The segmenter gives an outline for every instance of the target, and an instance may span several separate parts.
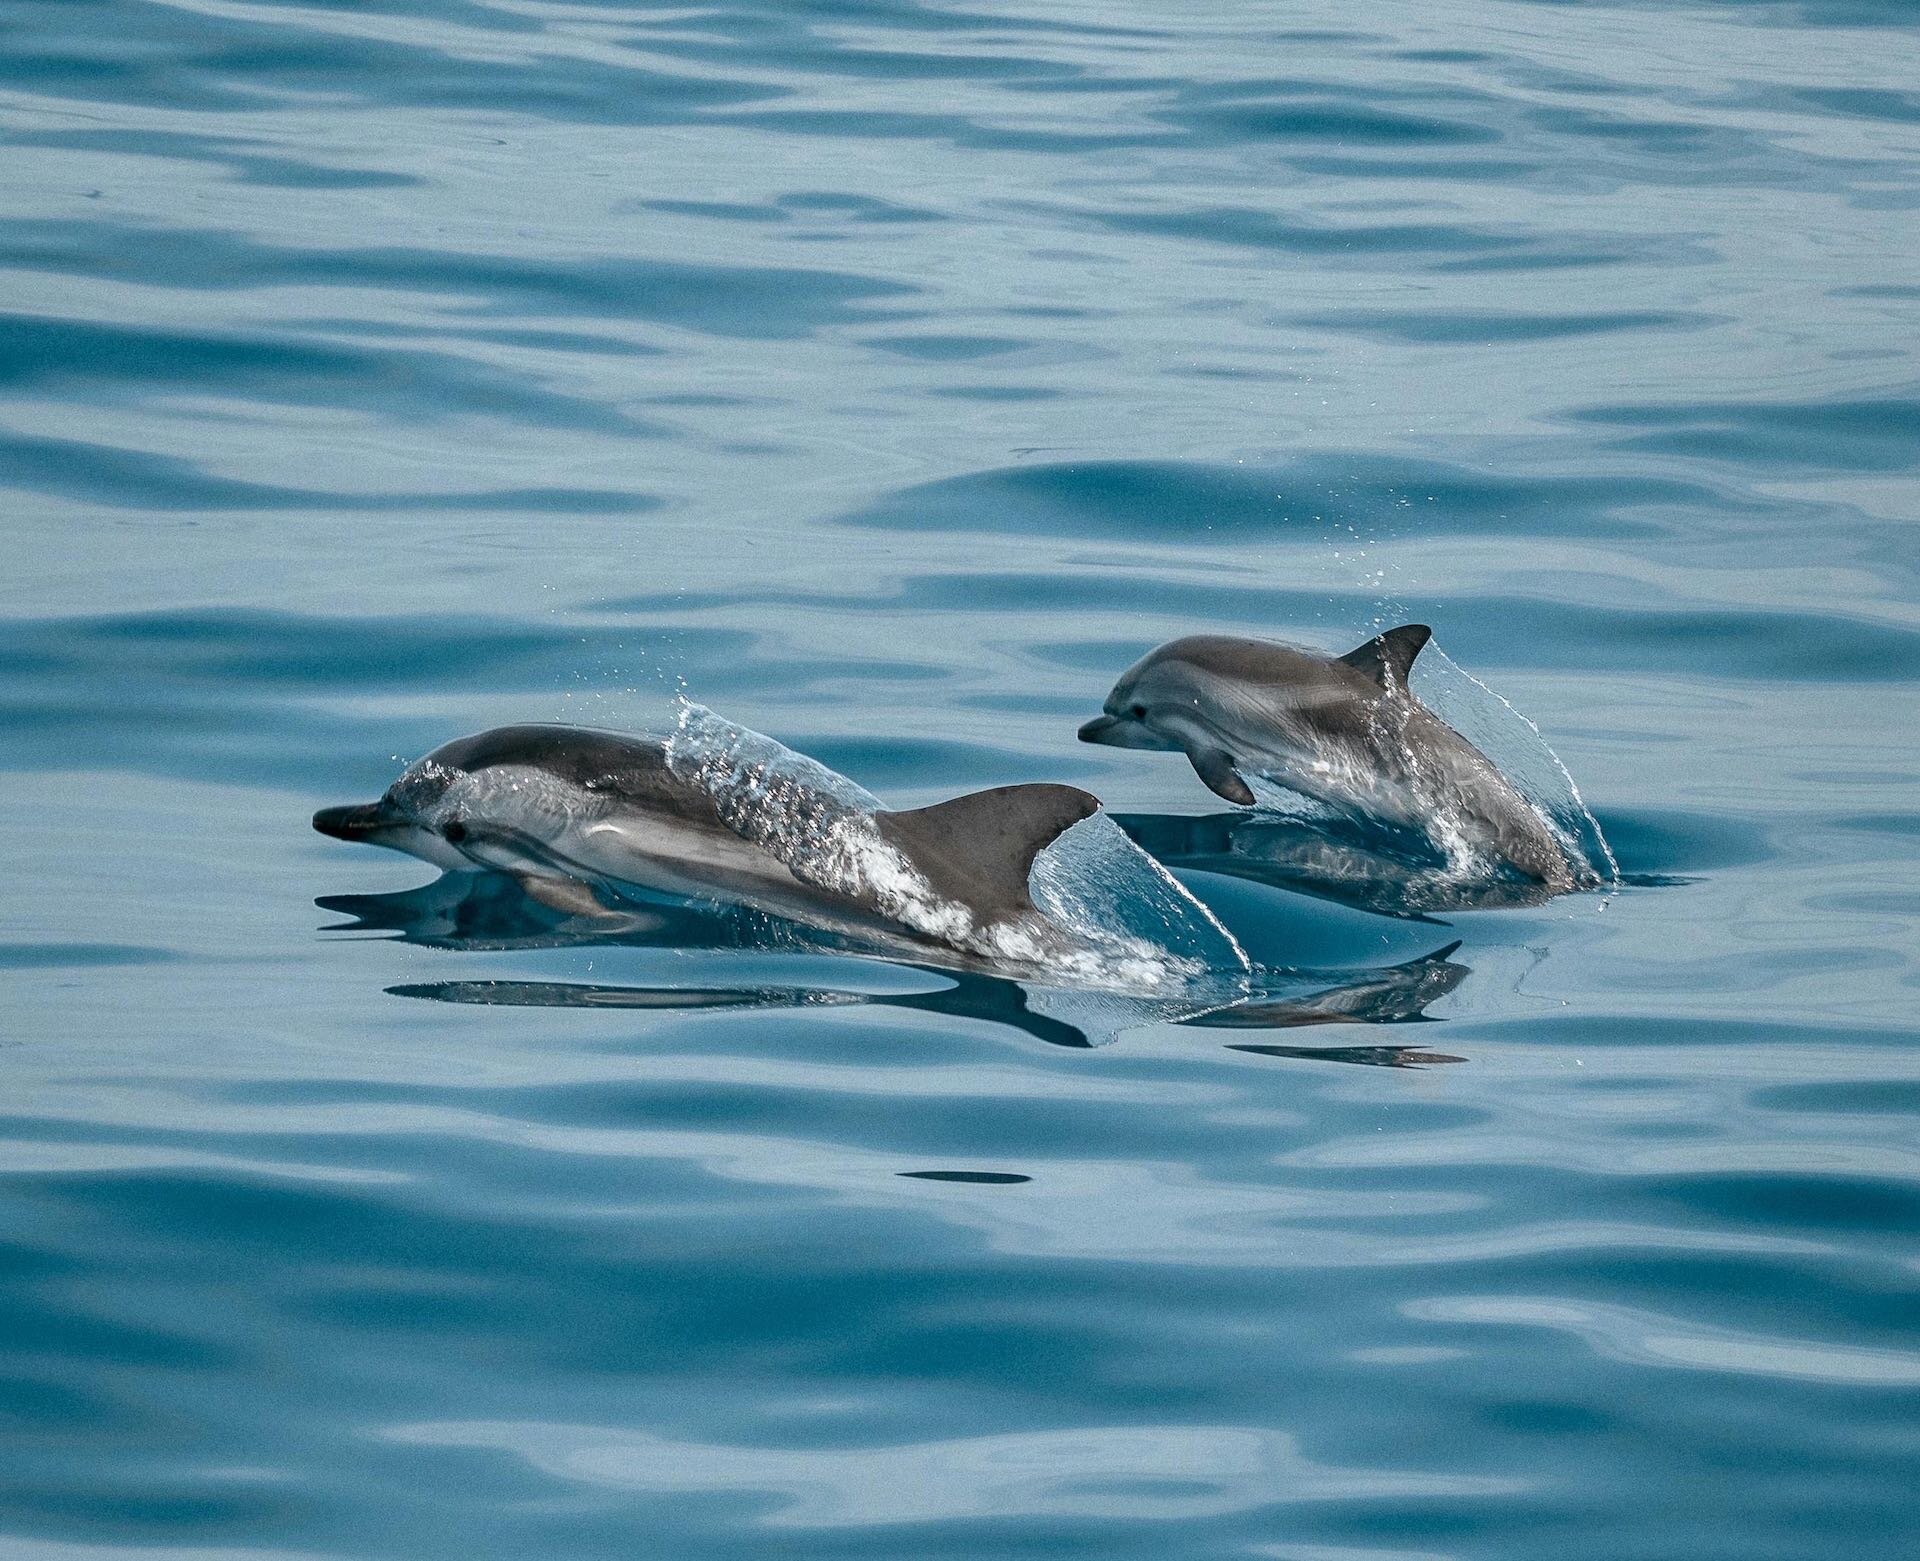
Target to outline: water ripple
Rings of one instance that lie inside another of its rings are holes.
[[[1911,1556],[1920,1248],[1915,557],[1920,116],[1907,0],[1787,0],[1167,8],[1002,0],[72,0],[6,8],[0,98],[11,197],[0,221],[0,920],[0,1553],[26,1558],[912,1557],[1375,1561]],[[1059,995],[796,945],[714,907],[645,907],[609,926],[494,874],[430,881],[418,864],[316,837],[306,820],[455,734],[510,720],[656,726],[683,692],[821,758],[904,806],[1025,779],[1088,785],[1286,982],[1253,1012],[1135,1025],[1104,1047]],[[1302,886],[1283,834],[1224,813],[1178,757],[1087,748],[1072,733],[1145,647],[1202,628],[1343,648],[1410,620],[1537,722],[1596,808],[1628,879],[1610,896],[1391,916]]]

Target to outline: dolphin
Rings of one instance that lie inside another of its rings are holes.
[[[1125,672],[1107,696],[1103,714],[1079,728],[1081,741],[1120,747],[1185,752],[1200,779],[1221,798],[1248,807],[1257,801],[1244,773],[1251,771],[1344,813],[1421,832],[1452,861],[1463,855],[1482,855],[1557,894],[1581,886],[1581,869],[1546,817],[1477,748],[1414,698],[1407,679],[1415,658],[1432,636],[1425,624],[1394,627],[1338,658],[1279,642],[1214,635],[1189,636],[1159,646]]]
[[[320,809],[312,823],[323,835],[397,849],[449,870],[485,868],[510,873],[541,903],[572,914],[605,914],[604,886],[631,885],[681,899],[730,902],[831,932],[993,962],[1044,961],[1059,934],[1032,903],[1028,879],[1036,855],[1071,826],[1099,810],[1098,799],[1069,785],[1000,786],[915,810],[863,812],[798,779],[786,780],[792,830],[745,832],[740,812],[692,766],[675,762],[672,740],[559,725],[514,725],[456,739],[414,764],[376,802]]]

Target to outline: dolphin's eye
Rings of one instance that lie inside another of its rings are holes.
[[[448,842],[457,845],[464,841],[468,833],[466,824],[458,820],[454,820],[447,823],[442,830],[443,836]]]
[[[1129,708],[1129,715],[1136,720],[1144,720],[1147,713],[1144,704],[1136,703]]]

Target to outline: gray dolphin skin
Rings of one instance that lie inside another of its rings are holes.
[[[1437,845],[1481,852],[1558,894],[1579,886],[1576,864],[1544,816],[1479,750],[1414,698],[1407,681],[1411,665],[1432,634],[1424,624],[1394,627],[1338,658],[1280,642],[1210,635],[1179,638],[1152,651],[1117,680],[1102,714],[1079,729],[1082,742],[1185,753],[1202,782],[1225,800],[1251,807],[1257,799],[1244,774],[1268,776],[1287,788],[1347,812],[1422,832]]]
[[[1029,896],[1028,877],[1037,852],[1100,806],[1096,797],[1066,785],[1015,785],[974,793],[918,810],[854,815],[855,847],[879,846],[862,865],[841,852],[779,854],[730,826],[714,793],[672,763],[669,740],[556,725],[520,725],[494,729],[449,743],[411,766],[377,802],[321,809],[313,826],[327,836],[399,849],[448,870],[479,867],[511,873],[537,898],[562,910],[603,911],[594,886],[629,884],[686,899],[730,901],[831,931],[931,948],[990,949],[999,930],[1045,924]]]

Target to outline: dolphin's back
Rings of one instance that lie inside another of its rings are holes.
[[[1379,694],[1379,687],[1351,665],[1281,642],[1220,635],[1195,635],[1177,639],[1157,648],[1148,659],[1178,661],[1230,683],[1275,687],[1332,682],[1361,697]]]
[[[428,757],[430,762],[471,773],[504,766],[540,769],[584,790],[651,811],[667,810],[688,821],[725,828],[715,801],[707,791],[675,774],[669,763],[664,739],[555,724],[523,724],[495,728],[445,744]]]

